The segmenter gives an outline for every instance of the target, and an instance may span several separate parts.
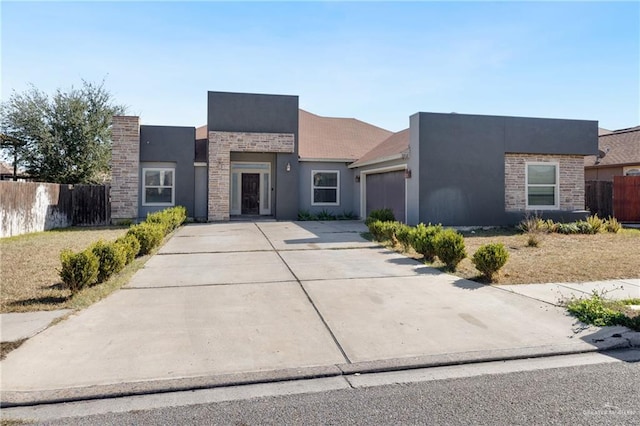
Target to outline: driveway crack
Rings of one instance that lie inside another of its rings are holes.
[[[352,364],[352,363],[333,331],[332,331],[324,317],[303,285],[301,281],[281,255],[280,253],[256,222],[254,224],[265,238],[274,251],[289,271],[296,281],[323,324],[333,340],[335,344],[348,364]]]

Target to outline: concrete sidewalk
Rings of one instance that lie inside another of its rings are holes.
[[[352,373],[578,352],[639,345],[637,335],[622,328],[581,328],[564,310],[535,297],[514,293],[504,288],[483,285],[448,275],[360,238],[360,232],[367,230],[361,222],[267,222],[194,225],[183,227],[132,279],[124,289],[30,339],[0,363],[2,371],[2,404],[9,405],[197,388],[222,385],[348,374]],[[637,282],[628,282],[629,288],[640,288]]]
[[[8,313],[0,314],[0,338],[2,342],[13,342],[33,337],[47,328],[54,321],[67,315],[72,310],[64,309],[65,310],[43,311],[20,313]]]

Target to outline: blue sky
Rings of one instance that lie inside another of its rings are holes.
[[[106,77],[106,88],[146,124],[199,126],[206,123],[206,90],[299,95],[301,108],[320,115],[354,117],[394,131],[408,127],[409,116],[417,111],[448,112],[599,120],[601,127],[616,129],[640,124],[640,2],[625,2],[209,2],[73,2],[1,2],[1,99],[6,100],[13,90],[21,92],[31,83],[48,93],[82,83],[81,79],[99,81]]]

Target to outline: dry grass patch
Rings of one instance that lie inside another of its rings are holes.
[[[602,233],[591,235],[574,234],[570,235],[558,234],[539,234],[540,245],[536,247],[527,246],[528,236],[513,229],[495,229],[486,231],[464,232],[467,257],[458,266],[454,274],[467,279],[483,282],[482,277],[471,261],[472,254],[482,245],[490,243],[503,243],[509,252],[509,258],[506,264],[495,277],[494,282],[500,284],[518,284],[564,282],[578,282],[632,278],[640,278],[640,230],[625,229],[618,233]],[[402,252],[402,246],[387,241],[380,244]],[[411,250],[403,253],[415,259],[423,259],[419,254]],[[443,264],[437,260],[431,266],[442,268]]]
[[[596,281],[613,279],[640,278],[640,230],[624,230],[618,234],[604,233],[592,235],[578,235],[544,234],[540,235],[540,244],[537,248],[527,246],[528,235],[519,233],[487,231],[465,235],[465,243],[469,257],[460,263],[456,275],[469,279],[477,279],[479,274],[469,258],[481,245],[493,242],[502,242],[509,251],[509,259],[497,278],[497,283],[506,284]]]
[[[58,272],[60,265],[60,252],[66,248],[76,251],[85,249],[92,243],[101,239],[111,241],[126,233],[127,228],[117,227],[83,228],[69,228],[0,239],[0,271],[2,278],[2,285],[0,291],[0,312],[22,312],[44,310],[52,310],[73,307],[70,303],[70,292],[62,287]]]

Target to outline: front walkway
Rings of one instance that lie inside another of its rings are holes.
[[[28,340],[2,362],[2,403],[15,404],[206,387],[218,385],[336,375],[381,370],[588,351],[604,347],[629,347],[624,328],[582,328],[561,308],[495,287],[483,285],[448,275],[359,237],[366,228],[359,222],[266,222],[189,225],[179,230],[125,288]]]

